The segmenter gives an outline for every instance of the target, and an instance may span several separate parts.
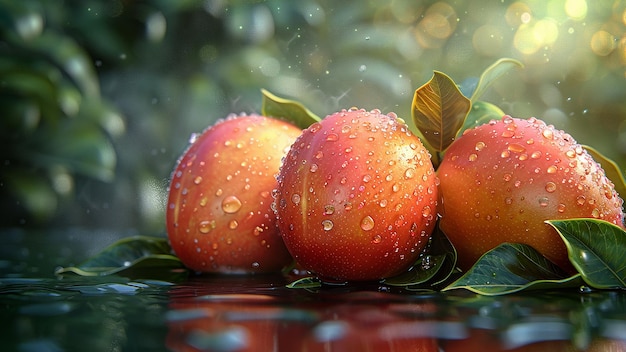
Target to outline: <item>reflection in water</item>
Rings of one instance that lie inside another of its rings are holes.
[[[153,280],[132,280],[116,277],[94,278],[35,279],[9,278],[0,279],[0,340],[5,350],[42,351],[81,351],[87,346],[94,351],[150,350],[155,351],[486,351],[626,351],[626,296],[620,291],[585,292],[550,292],[489,297],[470,294],[413,294],[409,292],[380,292],[375,288],[328,287],[318,292],[285,288],[283,276],[209,276],[191,277],[185,282],[171,283]]]

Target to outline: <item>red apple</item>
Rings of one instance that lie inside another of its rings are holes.
[[[306,129],[293,145],[285,159],[278,178],[279,182],[276,194],[276,209],[279,227],[288,250],[302,267],[329,281],[347,281],[376,280],[396,275],[412,265],[426,244],[432,232],[436,218],[437,192],[436,178],[429,154],[420,141],[395,114],[384,115],[379,110],[367,111],[353,108],[330,115]]]
[[[272,198],[271,192],[277,185],[276,176],[283,158],[292,143],[301,133],[300,129],[284,121],[257,115],[232,116],[216,123],[199,135],[180,159],[172,175],[166,212],[167,231],[173,250],[185,265],[194,270],[204,272],[238,273],[276,272],[292,261],[283,243],[276,225],[276,217],[271,208]]]

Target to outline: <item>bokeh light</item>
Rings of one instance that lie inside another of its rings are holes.
[[[75,56],[54,67],[69,76],[90,76],[98,78],[89,85],[86,80],[71,80],[88,93],[82,96],[71,90],[59,89],[58,100],[62,114],[80,121],[88,103],[101,95],[103,105],[117,108],[100,116],[96,126],[105,132],[118,153],[115,183],[96,187],[74,174],[72,167],[49,169],[45,174],[52,193],[23,200],[23,204],[35,204],[44,198],[50,207],[63,208],[73,196],[77,205],[67,206],[65,219],[110,225],[110,220],[100,220],[104,208],[116,224],[161,229],[163,208],[157,194],[166,192],[166,180],[178,156],[187,145],[189,135],[234,112],[261,112],[261,88],[300,102],[320,116],[351,106],[395,112],[409,122],[412,93],[432,76],[433,70],[443,71],[463,87],[471,85],[485,68],[503,56],[521,61],[525,68],[509,70],[480,97],[516,117],[537,116],[569,132],[580,142],[591,145],[626,167],[626,103],[626,2],[622,0],[515,0],[503,1],[393,0],[385,2],[327,2],[315,0],[270,0],[253,1],[195,0],[168,3],[158,0],[136,2],[88,0],[69,0],[79,6],[63,8],[45,0],[30,0],[42,3],[40,12],[34,7],[15,18],[15,37],[27,43],[51,32],[69,37],[69,42],[85,47],[86,56]],[[33,102],[14,109],[22,114],[15,125],[29,132],[45,124],[49,112]]]

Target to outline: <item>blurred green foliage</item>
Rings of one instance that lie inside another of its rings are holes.
[[[509,114],[522,117],[537,116],[569,132],[580,142],[593,146],[623,166],[626,162],[626,106],[622,92],[626,91],[625,4],[620,1],[516,1],[480,2],[395,0],[391,1],[270,0],[260,1],[226,0],[20,0],[0,0],[0,186],[1,226],[29,226],[133,228],[150,232],[162,232],[168,179],[175,162],[188,143],[189,136],[231,113],[261,111],[261,88],[301,102],[319,116],[353,106],[395,112],[409,122],[413,91],[427,81],[435,70],[442,71],[464,86],[470,86],[484,69],[500,57],[512,57],[522,62],[526,68],[509,72],[491,87],[482,98]]]

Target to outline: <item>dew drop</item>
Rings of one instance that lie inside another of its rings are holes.
[[[193,181],[195,185],[196,184],[197,185],[201,183],[202,181],[202,177],[200,176],[196,176],[198,177],[195,177]]]
[[[370,216],[365,216],[361,221],[360,226],[362,230],[366,231],[370,231],[374,226],[374,221],[372,217]]]
[[[334,223],[330,220],[323,220],[322,222],[323,230],[328,231],[332,229],[334,225]]]
[[[595,207],[592,211],[592,214],[591,214],[593,218],[599,218],[600,216],[600,211],[596,208]]]
[[[547,182],[545,186],[545,190],[550,193],[551,193],[555,191],[557,187],[555,183],[553,182]]]
[[[531,153],[530,157],[533,159],[537,159],[541,157],[542,153],[539,151],[533,151],[535,152]]]
[[[309,171],[313,173],[315,173],[318,169],[318,165],[314,163],[314,165],[313,163],[310,167],[310,170]]]
[[[566,205],[562,203],[559,203],[557,206],[557,210],[560,214],[561,213],[565,212],[566,208]]]
[[[298,205],[299,204],[301,200],[301,196],[299,194],[295,193],[294,195],[293,193],[291,200],[292,198],[292,202],[296,205]]]
[[[507,146],[507,150],[508,150],[512,152],[521,153],[525,151],[526,150],[525,147],[520,144],[516,143],[512,143]]]
[[[322,127],[322,125],[318,122],[316,122],[309,126],[308,131],[312,132],[310,133],[315,133],[319,131]]]
[[[512,179],[512,175],[509,173],[505,173],[503,176],[503,180],[507,182],[511,180]]]
[[[328,135],[326,139],[326,141],[337,141],[339,137],[338,136],[336,133],[332,133],[328,134]]]
[[[505,150],[501,152],[501,156],[502,158],[506,158],[510,156],[510,152],[509,150]]]
[[[198,228],[200,232],[205,234],[208,233],[216,227],[216,224],[214,220],[204,220],[206,221],[202,221],[198,224]]]
[[[557,167],[553,165],[552,165],[550,166],[546,169],[547,174],[548,173],[549,174],[553,174],[557,172]]]
[[[583,195],[579,195],[576,200],[577,204],[581,206],[585,204],[586,200],[585,196]]]
[[[424,207],[422,211],[422,215],[424,218],[428,218],[432,213],[431,207],[427,205],[427,206]]]
[[[372,237],[372,241],[370,241],[374,244],[378,244],[382,242],[382,236],[379,234],[377,234]]]
[[[501,134],[502,137],[509,138],[514,136],[515,135],[515,131],[514,130],[506,129]]]
[[[237,228],[239,224],[238,221],[234,220],[231,220],[229,223],[229,228],[233,230]]]
[[[475,148],[476,151],[480,151],[485,148],[485,143],[481,141],[480,141],[476,143]]]
[[[365,176],[364,175],[362,179],[363,181],[363,182],[367,183],[372,180],[370,179],[372,178],[371,175],[366,175]]]
[[[553,139],[554,135],[554,134],[552,130],[548,128],[547,128],[542,131],[542,136],[545,138],[550,140]]]
[[[473,153],[469,155],[468,160],[471,162],[475,161],[475,159],[476,161],[478,157],[477,154]]]
[[[240,209],[242,205],[241,201],[235,196],[229,196],[225,198],[224,199],[222,203],[222,209],[225,213],[229,213],[230,214],[235,213],[240,210]]]
[[[549,202],[549,199],[546,197],[542,197],[538,199],[539,204],[541,207],[545,207],[548,206]]]
[[[415,169],[411,168],[408,169],[407,168],[404,174],[404,175],[406,179],[410,179],[414,177],[415,175]]]

